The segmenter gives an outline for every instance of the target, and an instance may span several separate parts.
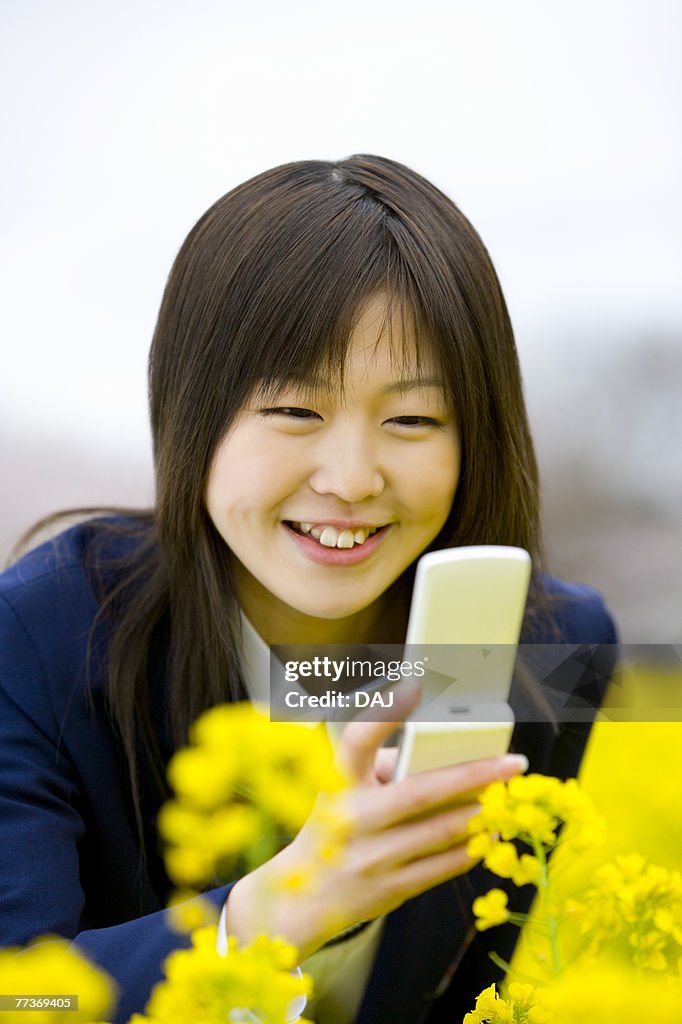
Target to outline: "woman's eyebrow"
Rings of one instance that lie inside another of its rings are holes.
[[[380,391],[385,394],[400,393],[415,390],[420,390],[433,387],[442,390],[446,389],[442,377],[436,376],[415,376],[413,377],[403,377],[390,382],[381,387]],[[325,378],[320,378],[310,385],[311,392],[324,389],[330,391],[335,390],[337,384]]]
[[[276,395],[278,391],[290,389],[302,398],[306,396],[313,398],[323,392],[331,393],[338,391],[338,382],[322,377],[318,377],[304,381],[289,378],[280,380],[262,388],[260,393],[264,397],[269,394]],[[400,394],[430,388],[437,388],[442,392],[446,389],[442,377],[436,376],[415,376],[399,378],[384,385],[379,389],[382,394]]]
[[[404,378],[396,381],[388,385],[382,389],[385,393],[401,393],[413,390],[421,390],[432,387],[444,390],[444,383],[442,378],[438,377],[418,376],[420,377]]]

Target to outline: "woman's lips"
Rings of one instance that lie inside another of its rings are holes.
[[[379,547],[390,528],[390,524],[379,528],[361,544],[356,544],[351,548],[326,547],[309,535],[297,532],[287,521],[283,525],[288,535],[297,546],[300,551],[313,561],[319,564],[331,566],[350,566],[358,564],[370,557]]]

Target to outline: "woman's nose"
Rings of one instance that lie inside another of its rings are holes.
[[[383,492],[385,485],[384,476],[373,448],[360,436],[352,437],[334,437],[330,435],[318,449],[315,467],[309,478],[310,487],[318,494],[332,494],[349,503],[357,503],[369,497],[377,497]]]

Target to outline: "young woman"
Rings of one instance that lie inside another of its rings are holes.
[[[220,198],[189,233],[169,277],[151,350],[150,391],[157,485],[155,509],[92,519],[25,556],[2,576],[0,590],[0,803],[4,840],[0,847],[0,943],[22,943],[45,931],[65,935],[120,980],[119,1021],[143,1006],[165,955],[184,940],[167,929],[163,909],[170,888],[155,843],[155,816],[165,796],[164,765],[198,713],[216,703],[262,695],[264,646],[273,643],[402,641],[415,562],[426,549],[481,543],[518,545],[532,553],[535,570],[522,638],[608,644],[615,639],[611,621],[596,593],[541,576],[537,474],[511,326],[493,266],[476,232],[451,201],[419,175],[385,158],[358,156],[337,163],[302,162],[274,168]],[[346,856],[323,875],[315,896],[285,897],[258,913],[275,861],[209,895],[223,911],[223,926],[247,941],[261,925],[294,941],[318,983],[318,996],[307,1012],[321,1024],[457,1020],[492,977],[481,938],[473,940],[470,908],[478,876],[465,852],[467,823],[480,787],[523,769],[516,755],[391,782],[390,754],[380,749],[393,725],[364,722],[347,726],[340,750],[357,778]],[[529,756],[532,769],[565,776],[578,770],[586,729],[518,726],[513,749]],[[295,856],[307,841],[307,827],[275,860]],[[408,715],[415,697],[399,698],[395,717]],[[328,932],[331,908],[338,934]]]

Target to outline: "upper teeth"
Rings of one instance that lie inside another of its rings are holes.
[[[309,534],[326,547],[351,548],[356,544],[363,544],[369,536],[376,532],[378,528],[360,527],[353,529],[338,530],[335,526],[302,522],[292,522],[293,527],[304,533]]]

